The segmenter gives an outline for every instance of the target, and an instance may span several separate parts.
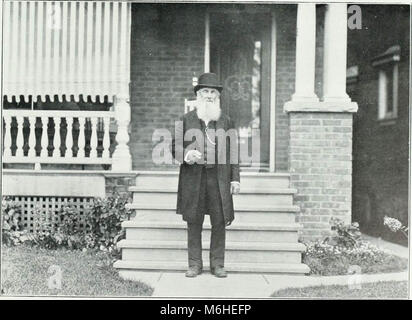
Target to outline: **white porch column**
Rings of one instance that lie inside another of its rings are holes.
[[[346,92],[347,38],[347,5],[344,3],[327,4],[325,16],[324,43],[324,55],[323,78],[323,100],[326,102],[349,102],[351,101]]]
[[[316,35],[316,6],[312,3],[298,3],[297,20],[296,56],[296,67],[295,92],[292,96],[292,102],[317,102],[318,98],[314,92],[315,76],[315,57]]]

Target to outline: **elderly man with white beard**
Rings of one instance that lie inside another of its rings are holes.
[[[186,273],[186,277],[195,277],[203,272],[202,249],[202,229],[205,214],[210,216],[211,228],[211,235],[209,260],[211,273],[220,278],[228,276],[224,266],[226,226],[230,225],[234,219],[234,212],[232,195],[239,193],[240,189],[238,146],[237,132],[231,119],[220,111],[220,94],[223,89],[215,73],[204,73],[199,77],[198,84],[193,88],[197,97],[196,110],[191,111],[181,117],[180,121],[176,122],[175,133],[172,143],[172,156],[181,163],[180,167],[178,188],[177,211],[187,223],[188,263],[189,267]]]

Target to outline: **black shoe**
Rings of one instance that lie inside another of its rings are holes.
[[[211,273],[214,275],[219,278],[223,278],[227,277],[227,273],[225,269],[223,268],[225,267],[214,267],[216,268],[211,268]]]
[[[190,268],[186,271],[185,276],[188,277],[193,278],[202,273],[202,269],[199,267],[188,267]]]

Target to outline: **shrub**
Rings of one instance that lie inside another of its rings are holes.
[[[57,242],[59,247],[63,247],[71,249],[81,249],[86,246],[86,248],[88,243],[87,241],[84,220],[80,215],[79,211],[76,207],[70,206],[65,206],[59,211],[58,216],[57,230],[54,231],[53,235]]]
[[[122,196],[116,195],[106,198],[94,198],[86,209],[82,218],[77,208],[72,206],[66,206],[62,208],[58,214],[58,226],[52,235],[59,247],[63,247],[71,249],[98,249],[115,255],[117,254],[116,243],[125,236],[124,230],[122,230],[121,223],[126,220],[130,219],[132,211],[125,208],[128,201],[128,196]]]
[[[110,252],[116,249],[116,243],[125,237],[125,231],[122,230],[121,223],[124,221],[129,220],[132,214],[132,210],[126,208],[129,198],[126,196],[119,196],[118,195],[102,199],[98,198],[94,199],[86,216],[85,222],[87,226],[87,233],[90,237],[90,243],[89,247],[99,248],[99,249]]]
[[[66,248],[71,249],[98,249],[110,254],[115,257],[121,255],[116,247],[116,243],[124,237],[125,233],[121,226],[122,222],[130,219],[133,212],[125,207],[129,199],[126,195],[123,196],[116,195],[106,198],[95,198],[85,210],[84,215],[80,215],[78,208],[68,205],[64,207],[58,212],[51,212],[42,210],[36,206],[33,211],[33,226],[34,232],[30,234],[26,231],[22,230],[18,219],[21,214],[19,203],[4,199],[2,203],[3,221],[3,240],[5,243],[16,244],[24,242],[37,246],[48,249]]]
[[[33,227],[36,231],[31,234],[28,230],[24,230],[21,221],[22,216],[21,209],[21,204],[5,196],[2,200],[2,241],[7,245],[14,245],[21,244],[25,242],[36,243],[36,242],[41,243],[45,247],[54,247],[51,245],[47,245],[47,243],[52,240],[50,238],[52,233],[51,230],[52,225],[51,220],[47,213],[44,213],[36,206],[33,211]]]
[[[6,197],[2,199],[2,206],[1,210],[2,216],[2,241],[6,246],[15,245],[23,243],[27,238],[27,231],[22,230],[22,226],[20,222],[21,216],[21,206],[17,203]]]
[[[347,248],[353,247],[357,244],[360,239],[361,241],[361,233],[359,229],[359,225],[356,221],[350,224],[346,224],[341,220],[337,218],[332,217],[330,221],[332,231],[335,231],[335,235],[326,237],[323,242],[343,247],[349,247]]]
[[[133,211],[125,208],[129,198],[125,195],[121,196],[116,195],[106,198],[95,198],[87,208],[83,219],[81,219],[77,209],[69,206],[64,208],[61,213],[59,226],[57,234],[63,238],[62,245],[68,248],[85,250],[89,249],[102,251],[104,257],[101,261],[105,261],[104,265],[109,265],[115,260],[120,258],[121,251],[116,246],[117,242],[125,237],[125,230],[122,229],[121,223],[131,218]]]
[[[36,205],[33,212],[33,227],[34,231],[29,237],[29,243],[41,247],[48,249],[56,249],[62,246],[63,239],[56,233],[53,221],[53,215],[51,212],[43,210]]]

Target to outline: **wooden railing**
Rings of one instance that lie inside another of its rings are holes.
[[[117,114],[113,111],[68,111],[22,110],[3,110],[3,163],[34,163],[36,169],[40,169],[40,164],[112,164],[112,154],[115,148],[115,131],[110,138],[110,127],[114,125]]]

